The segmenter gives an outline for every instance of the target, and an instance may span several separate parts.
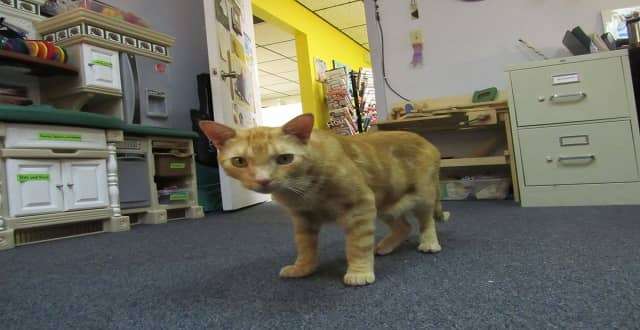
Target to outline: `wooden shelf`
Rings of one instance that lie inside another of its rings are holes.
[[[0,66],[5,66],[27,68],[31,75],[43,77],[54,76],[75,76],[78,74],[78,70],[73,66],[39,58],[11,51],[0,50]]]
[[[166,209],[166,210],[185,209],[191,207],[191,204],[188,204],[192,201],[189,201],[184,203],[166,204],[160,204],[162,208]]]
[[[449,159],[441,159],[441,168],[462,167],[487,166],[495,166],[508,165],[507,156],[492,156],[488,157],[467,158]]]
[[[0,95],[0,104],[24,105],[29,105],[33,104],[33,100],[28,98],[4,95]]]

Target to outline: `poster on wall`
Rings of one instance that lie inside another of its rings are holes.
[[[220,54],[220,59],[226,62],[228,61],[228,57],[231,50],[231,41],[229,37],[229,31],[224,29],[224,28],[221,24],[217,24],[217,31],[218,46]]]
[[[638,7],[633,7],[614,9],[603,10],[602,14],[604,29],[605,33],[611,33],[615,39],[623,39],[628,38],[628,34],[626,24],[626,17],[633,16],[635,12],[640,12],[640,6],[636,6]]]
[[[325,61],[321,59],[317,58],[314,59],[316,74],[316,81],[323,82],[327,81],[326,80],[326,76],[327,66]]]
[[[244,61],[246,60],[245,51],[243,42],[233,35],[231,38],[232,54],[239,59],[239,60]]]
[[[257,126],[256,114],[246,105],[242,104],[233,104],[233,113],[234,123],[241,128],[249,128]]]
[[[249,66],[251,66],[253,62],[253,42],[251,38],[245,32],[244,35],[244,46],[245,60]]]
[[[244,106],[250,106],[251,102],[250,101],[252,97],[251,90],[252,87],[251,72],[245,61],[232,55],[231,67],[233,72],[239,73],[238,78],[234,79],[232,84],[233,90],[233,95],[234,103],[238,104],[242,104]]]
[[[229,31],[230,27],[229,26],[229,19],[228,15],[229,11],[227,0],[215,0],[215,7],[216,19],[219,24],[225,29]]]
[[[231,0],[232,2],[231,13],[231,21],[233,30],[240,36],[244,35],[243,34],[242,23],[242,12],[240,7],[237,2],[237,0]]]

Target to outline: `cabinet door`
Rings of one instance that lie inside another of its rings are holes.
[[[64,210],[61,177],[60,162],[55,160],[26,160],[8,159],[6,163],[10,214],[12,217],[56,212],[60,212]]]
[[[85,80],[87,86],[102,87],[121,90],[121,83],[119,57],[117,52],[88,45],[83,45],[83,54],[85,70]]]
[[[108,207],[108,191],[106,167],[106,161],[102,159],[100,160],[70,160],[62,162],[62,172],[64,189],[65,210],[76,210]]]

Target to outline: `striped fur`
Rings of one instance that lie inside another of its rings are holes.
[[[274,199],[289,211],[293,219],[298,257],[295,263],[282,269],[279,276],[287,278],[309,276],[318,267],[318,232],[323,223],[336,222],[345,230],[348,268],[343,281],[349,285],[366,285],[374,282],[374,252],[383,255],[390,253],[406,240],[412,229],[406,218],[413,213],[418,220],[420,231],[419,251],[434,253],[441,251],[436,232],[435,220],[446,220],[448,214],[443,213],[438,196],[440,155],[436,148],[420,136],[406,132],[379,132],[350,137],[338,136],[326,131],[311,131],[312,120],[304,115],[293,120],[282,128],[261,127],[248,130],[228,131],[232,129],[210,122],[203,122],[200,126],[219,149],[219,160],[226,173],[241,182],[246,188],[263,193],[271,193]],[[378,216],[391,228],[391,233],[375,246],[375,220]],[[284,154],[294,154],[292,163],[278,165],[277,157]],[[246,167],[236,167],[231,160],[235,157],[243,157],[248,163]],[[261,179],[270,181],[268,188],[260,184]]]

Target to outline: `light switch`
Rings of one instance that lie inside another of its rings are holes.
[[[412,44],[421,44],[423,43],[422,32],[421,30],[415,30],[410,33],[410,36]]]

